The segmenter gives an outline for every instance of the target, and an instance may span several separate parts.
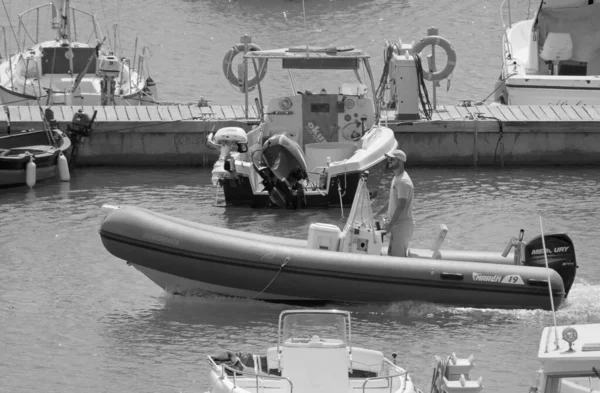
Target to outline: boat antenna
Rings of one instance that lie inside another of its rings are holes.
[[[5,1],[3,0],[2,1],[3,7],[7,16],[9,25],[15,39],[15,44],[16,42],[18,52],[21,53],[21,51],[18,38],[10,18],[10,15],[6,7]]]
[[[305,2],[306,1],[302,0],[302,4],[303,12],[304,23],[305,31],[309,32],[307,30],[306,16],[305,7]]]
[[[550,272],[547,255],[547,251],[546,249],[544,232],[541,213],[538,212],[539,219],[541,231],[542,244],[545,262],[548,278],[548,286],[549,290],[551,307],[553,318],[555,334],[555,344],[557,349],[559,348],[558,335],[556,317],[556,311],[554,305],[551,282],[550,277]]]

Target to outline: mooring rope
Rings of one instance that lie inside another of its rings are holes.
[[[268,284],[259,292],[253,297],[252,296],[251,300],[254,300],[268,289],[282,271],[283,269],[288,263],[291,259],[291,258],[292,257],[288,256],[281,265],[278,271]]]

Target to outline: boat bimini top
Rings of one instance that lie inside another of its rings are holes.
[[[369,81],[370,91],[374,96],[375,90],[375,85],[373,75],[369,61],[370,56],[363,51],[349,46],[329,47],[318,47],[305,45],[295,47],[265,50],[255,50],[249,51],[244,54],[244,62],[252,60],[254,69],[257,75],[264,75],[267,66],[268,60],[282,60],[282,69],[288,69],[293,93],[296,94],[295,83],[291,70],[295,69],[300,70],[353,70],[357,79],[361,84],[364,83],[358,72],[362,63],[367,74]],[[379,106],[375,104],[376,119],[379,119]]]

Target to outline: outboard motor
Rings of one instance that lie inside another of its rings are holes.
[[[220,149],[220,154],[218,159],[213,166],[211,181],[215,185],[219,184],[223,178],[229,178],[230,174],[234,169],[231,160],[231,152],[246,152],[248,139],[246,132],[243,128],[237,127],[225,127],[220,129],[213,135],[212,133],[208,135],[207,141],[208,145]]]
[[[294,169],[299,168],[306,172],[307,168],[305,157],[299,144],[284,133],[270,137],[263,145],[263,157],[264,161],[269,168],[278,179],[283,180]]]
[[[567,234],[545,234],[544,239],[546,247],[546,254],[548,262],[548,267],[554,269],[561,276],[565,290],[565,297],[567,296],[573,283],[576,273],[577,267],[574,245],[572,241]],[[541,235],[539,235],[529,241],[525,246],[524,265],[540,267],[545,267],[546,265],[542,239]]]
[[[292,192],[289,186],[289,179],[293,180],[295,184],[307,178],[307,166],[305,158],[300,145],[286,134],[282,133],[271,137],[264,143],[262,152],[264,163],[268,167],[259,172],[265,184],[265,188],[270,191],[270,199],[276,205],[281,207],[286,206],[298,207],[300,201],[296,201]],[[296,198],[303,199],[303,192],[301,186],[296,194]]]
[[[67,134],[71,140],[72,144],[70,164],[72,170],[75,166],[79,148],[84,144],[86,138],[90,136],[93,130],[93,125],[97,114],[97,110],[95,110],[91,118],[80,108],[73,116],[72,121],[68,123],[66,128]],[[49,116],[48,112],[45,116]]]

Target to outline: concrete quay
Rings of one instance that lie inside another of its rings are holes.
[[[395,131],[400,147],[408,153],[411,166],[444,165],[462,166],[583,165],[600,165],[600,106],[505,106],[487,105],[482,106],[440,106],[434,110],[429,120],[401,121],[394,120],[394,112],[384,114],[382,122]],[[259,122],[257,110],[250,106],[247,117],[242,106],[219,106],[199,107],[195,105],[174,105],[170,106],[71,107],[67,106],[51,107],[62,130],[80,108],[90,116],[97,110],[94,130],[79,151],[77,166],[172,166],[177,165],[212,166],[219,152],[206,146],[206,139],[209,133],[225,126],[238,126],[248,130]],[[40,128],[42,124],[40,108],[31,106],[8,106],[12,131]],[[5,111],[0,111],[0,123],[6,124],[7,118]]]

